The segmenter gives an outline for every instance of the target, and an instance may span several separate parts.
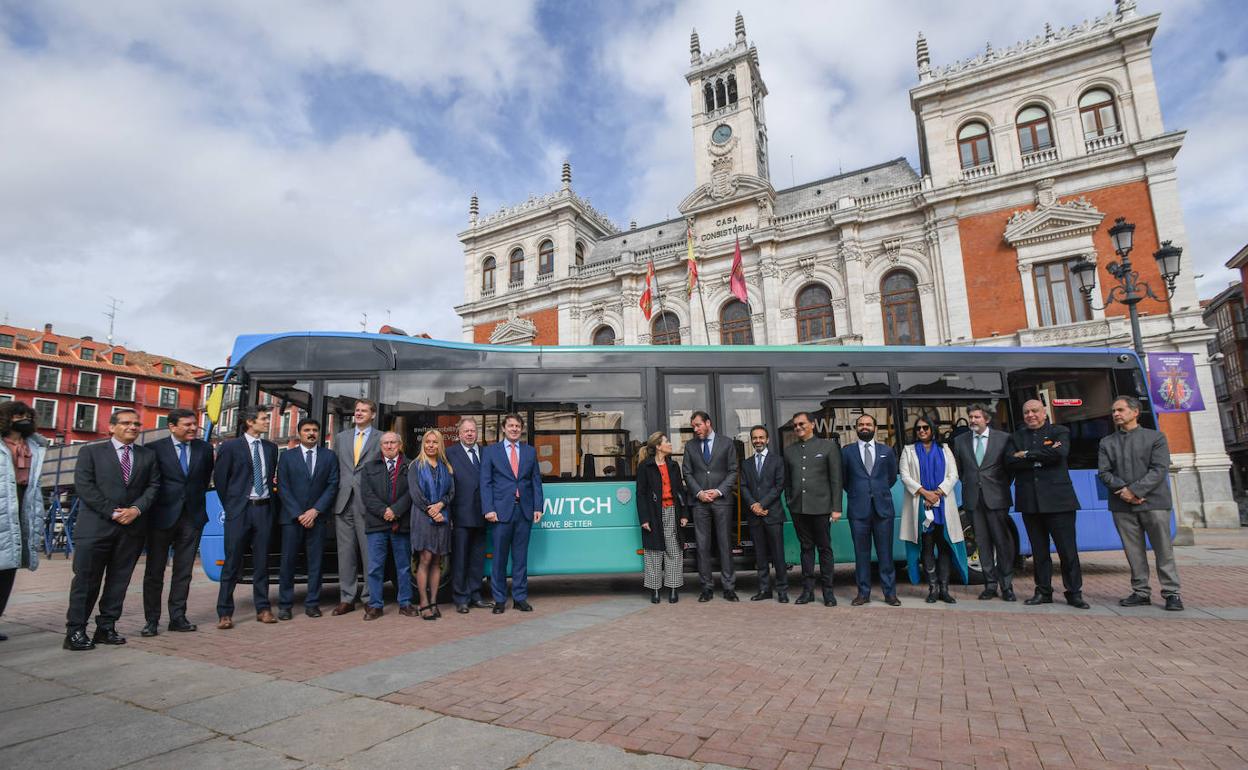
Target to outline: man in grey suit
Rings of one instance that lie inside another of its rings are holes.
[[[987,408],[977,404],[968,408],[968,421],[972,429],[954,438],[953,451],[962,485],[962,512],[970,514],[986,586],[978,598],[982,600],[997,598],[999,587],[1001,599],[1008,602],[1017,601],[1012,585],[1013,572],[1014,536],[1008,520],[1008,512],[1011,505],[1010,480],[1005,464],[1005,451],[1010,435],[989,428],[990,414]]]
[[[377,409],[374,401],[359,398],[354,405],[353,426],[337,434],[334,447],[339,463],[339,484],[335,507],[335,530],[340,590],[340,602],[332,612],[335,617],[355,610],[357,601],[369,600],[366,584],[361,595],[361,580],[357,575],[367,575],[367,536],[365,530],[365,512],[360,485],[362,471],[367,464],[380,456],[380,432],[373,425]]]
[[[830,607],[837,604],[833,591],[834,556],[831,544],[830,524],[841,518],[842,498],[842,452],[834,441],[815,437],[813,422],[808,412],[798,412],[790,419],[798,441],[785,449],[786,483],[785,495],[800,546],[803,586],[797,605],[813,602],[815,581],[815,557],[817,552],[820,566],[820,578],[824,605]]]
[[[702,589],[698,602],[706,602],[712,600],[714,583],[711,561],[712,537],[718,550],[724,599],[728,601],[737,601],[730,534],[735,506],[735,497],[738,474],[738,461],[733,440],[716,435],[709,415],[704,411],[695,411],[690,423],[697,437],[684,446],[683,472],[688,492],[695,497],[692,503],[699,575]]]

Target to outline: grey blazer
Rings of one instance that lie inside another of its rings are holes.
[[[982,464],[976,462],[974,447],[974,431],[966,432],[956,436],[953,442],[953,452],[962,486],[962,511],[974,512],[982,499],[984,507],[994,510],[1007,510],[1011,507],[1010,478],[1004,463],[1006,447],[1009,440],[1009,433],[990,427],[987,443]]]
[[[738,477],[738,462],[733,440],[717,433],[712,444],[709,464],[703,459],[703,440],[695,438],[685,443],[682,467],[691,506],[695,507],[707,505],[696,500],[696,495],[703,490],[718,489],[722,495],[711,504],[714,508],[735,506],[734,496]]]
[[[336,434],[333,448],[338,458],[339,466],[339,485],[334,511],[342,514],[349,506],[356,502],[362,503],[360,484],[361,473],[368,462],[380,457],[379,441],[382,431],[373,425],[362,448],[359,464],[354,463],[354,441],[355,427],[353,426]]]

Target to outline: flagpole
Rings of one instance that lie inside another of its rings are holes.
[[[703,289],[701,280],[698,281],[697,289],[699,297],[699,302],[703,316],[704,322],[704,331],[707,340],[707,344],[713,344],[711,341],[709,329],[709,321],[706,312],[703,296]]]

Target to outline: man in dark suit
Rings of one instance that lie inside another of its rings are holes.
[[[125,594],[145,540],[146,518],[159,492],[160,472],[154,453],[148,448],[135,445],[140,429],[140,417],[133,409],[121,409],[110,416],[110,440],[85,446],[78,453],[75,471],[75,489],[80,505],[74,537],[73,575],[66,618],[67,634],[62,647],[75,651],[92,650],[96,643],[119,645],[127,641],[114,628],[121,615]],[[86,624],[98,598],[99,606],[94,637],[87,637]]]
[[[494,523],[491,586],[494,601],[493,614],[504,613],[507,594],[507,566],[510,555],[513,607],[522,612],[533,611],[527,600],[527,556],[531,527],[540,522],[544,510],[544,495],[535,449],[520,440],[525,425],[519,414],[507,414],[503,420],[504,441],[486,447],[482,454],[480,478],[480,492],[485,520]]]
[[[688,492],[693,496],[692,509],[697,549],[698,570],[702,589],[698,602],[706,602],[712,600],[714,583],[711,561],[713,538],[718,549],[723,597],[728,601],[739,601],[735,589],[735,569],[732,558],[732,539],[730,535],[735,512],[735,497],[738,475],[738,459],[734,442],[729,438],[716,435],[709,414],[704,411],[695,411],[690,420],[696,437],[684,446],[683,471]]]
[[[785,450],[786,499],[800,544],[803,588],[796,604],[806,604],[813,601],[815,580],[815,557],[818,553],[824,605],[830,607],[837,604],[833,591],[834,556],[831,544],[830,524],[841,517],[842,497],[842,455],[836,443],[828,439],[814,437],[814,422],[808,412],[798,412],[792,416],[792,426],[798,440]]]
[[[253,600],[259,622],[269,624],[277,622],[270,610],[268,560],[269,545],[273,524],[276,470],[278,450],[275,444],[260,437],[269,430],[270,412],[255,406],[240,409],[239,420],[245,429],[244,435],[220,444],[214,474],[214,483],[225,514],[224,531],[225,560],[221,573],[217,610],[219,630],[233,629],[234,589],[241,575],[244,556],[250,546],[253,565]]]
[[[873,415],[863,413],[856,421],[855,427],[858,441],[842,449],[843,475],[847,497],[847,512],[854,544],[858,593],[852,602],[855,607],[870,602],[870,567],[873,541],[886,603],[892,606],[901,606],[896,594],[893,549],[895,512],[892,489],[898,478],[899,470],[896,453],[889,447],[875,441],[877,426]]]
[[[326,528],[338,490],[339,476],[339,461],[334,451],[320,446],[320,422],[306,417],[297,424],[300,447],[283,452],[278,462],[277,482],[280,505],[281,553],[278,600],[278,620],[292,619],[295,571],[300,549],[304,550],[307,567],[307,589],[304,614],[311,618],[321,617],[319,599],[322,582],[322,562]]]
[[[187,601],[197,549],[207,519],[205,497],[211,483],[214,464],[213,448],[208,443],[196,437],[198,425],[195,413],[184,409],[174,409],[168,415],[169,436],[149,445],[155,454],[161,474],[161,485],[156,501],[147,516],[146,559],[143,587],[143,604],[146,623],[140,634],[145,637],[157,636],[161,612],[161,597],[170,547],[173,551],[172,574],[168,599],[170,632],[194,632],[197,627],[186,619]]]
[[[488,608],[494,606],[492,601],[483,601],[481,596],[485,551],[485,525],[480,488],[480,472],[482,448],[477,444],[478,426],[472,417],[463,417],[458,424],[458,441],[447,447],[446,454],[452,468],[455,490],[451,506],[452,538],[451,559],[452,597],[458,613],[467,613],[470,608]]]
[[[972,430],[957,435],[953,441],[953,451],[962,485],[962,511],[970,515],[986,586],[978,598],[988,601],[998,595],[998,587],[1003,600],[1009,602],[1017,601],[1012,585],[1014,544],[1008,518],[1011,503],[1009,478],[1005,463],[1005,453],[1009,437],[1006,433],[989,429],[990,414],[985,406],[973,405],[968,410],[968,421]]]
[[[769,433],[763,425],[756,425],[749,431],[754,454],[741,462],[741,492],[755,549],[759,586],[759,592],[751,597],[751,601],[759,601],[773,598],[770,570],[774,567],[776,598],[781,603],[788,603],[787,567],[784,554],[783,527],[786,517],[780,498],[784,485],[784,465],[782,459],[769,450]]]
[[[1036,586],[1034,597],[1023,601],[1028,605],[1052,603],[1052,559],[1050,551],[1050,538],[1058,551],[1067,604],[1086,610],[1090,606],[1082,599],[1082,579],[1076,539],[1076,514],[1079,504],[1069,473],[1067,462],[1070,446],[1070,433],[1066,427],[1049,423],[1044,403],[1033,399],[1023,403],[1023,428],[1011,434],[1006,450],[1006,464],[1013,476],[1015,488],[1015,509],[1021,513],[1032,549]]]
[[[364,579],[368,570],[367,538],[365,528],[365,513],[360,486],[361,476],[366,465],[380,456],[379,442],[381,433],[374,424],[377,411],[376,403],[367,399],[360,399],[355,402],[352,427],[339,432],[335,438],[334,447],[339,463],[339,482],[335,507],[335,530],[340,592],[340,602],[331,613],[336,616],[353,611],[358,600],[368,600],[368,589]]]

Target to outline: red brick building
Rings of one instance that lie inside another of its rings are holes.
[[[0,324],[0,401],[17,399],[30,404],[36,410],[39,433],[58,444],[87,442],[108,436],[108,419],[117,408],[133,408],[139,413],[144,431],[164,426],[170,410],[176,408],[199,409],[201,388],[195,377],[203,373],[202,369],[175,359],[134,350],[85,337],[71,337],[54,333],[52,324],[46,324],[41,331]]]

